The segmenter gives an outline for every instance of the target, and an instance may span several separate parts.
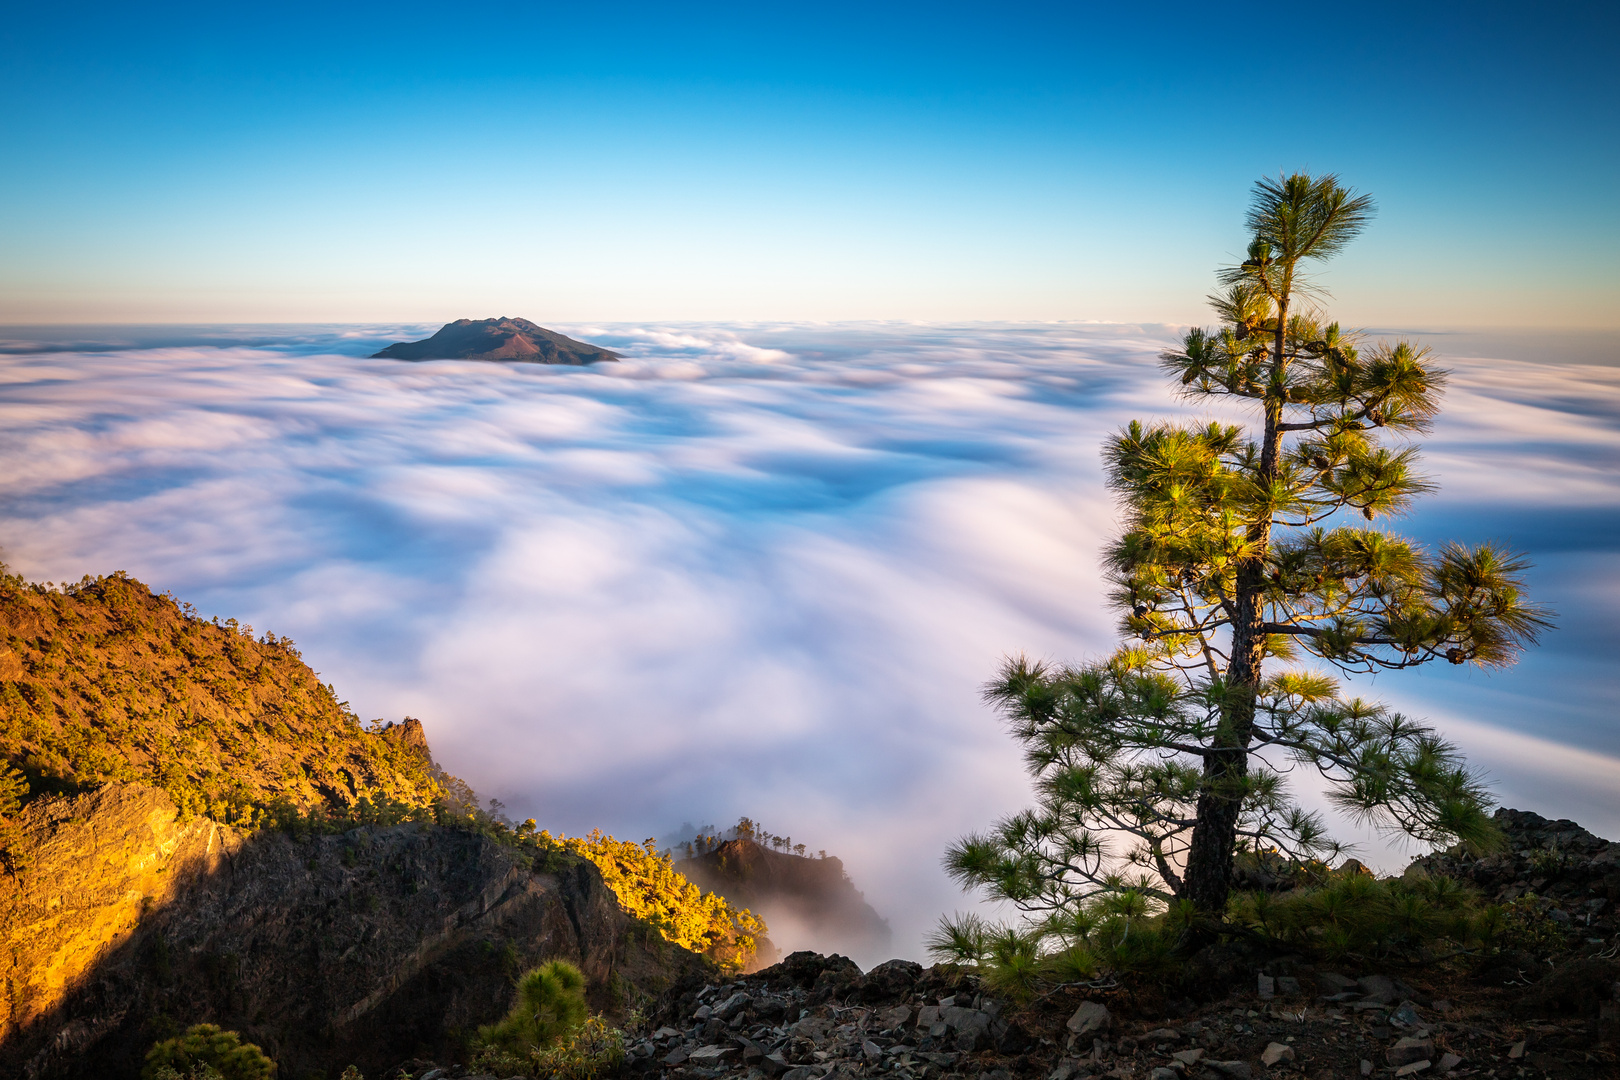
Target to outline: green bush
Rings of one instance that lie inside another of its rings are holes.
[[[1464,954],[1482,958],[1507,949],[1547,955],[1567,945],[1567,933],[1547,916],[1549,902],[1530,893],[1506,905],[1484,903],[1471,887],[1450,877],[1421,875],[1379,879],[1356,867],[1329,872],[1319,866],[1289,867],[1278,879],[1297,883],[1287,891],[1260,890],[1232,893],[1224,925],[1201,924],[1201,929],[1336,961],[1350,955],[1424,962]],[[926,944],[935,959],[973,967],[991,989],[1022,1001],[1047,986],[1091,981],[1109,974],[1164,975],[1175,969],[1177,949],[1198,917],[1190,901],[1161,902],[1138,890],[1121,889],[1052,914],[1042,923],[1013,927],[991,925],[972,914],[943,919]]]
[[[1300,887],[1286,893],[1247,892],[1233,895],[1228,911],[1228,920],[1291,946],[1307,948],[1332,960],[1348,954],[1415,957],[1447,942],[1454,948],[1492,947],[1498,944],[1485,910],[1472,890],[1452,878],[1417,875],[1410,878],[1377,879],[1366,873],[1341,872],[1330,874],[1323,884]]]
[[[595,1016],[587,1020],[575,1030],[548,1047],[529,1055],[535,1075],[562,1080],[595,1080],[600,1076],[612,1074],[622,1065],[626,1057],[623,1033],[609,1026],[601,1016]]]
[[[206,1080],[271,1080],[277,1067],[256,1045],[242,1042],[237,1032],[223,1030],[213,1024],[199,1024],[190,1028],[183,1035],[156,1043],[147,1054],[141,1080],[172,1080],[176,1077]]]
[[[935,959],[975,967],[988,988],[1018,1000],[1027,1000],[1043,986],[1089,981],[1107,973],[1161,973],[1173,963],[1173,952],[1185,923],[1185,904],[1164,909],[1144,893],[1128,889],[1114,893],[1102,894],[1085,903],[1055,914],[1042,923],[1019,927],[989,924],[972,914],[943,919],[925,944]]]
[[[566,961],[556,960],[532,970],[519,979],[517,1002],[502,1021],[479,1028],[478,1039],[483,1046],[523,1059],[533,1052],[544,1049],[579,1027],[588,1018],[584,995],[585,980],[578,968]]]

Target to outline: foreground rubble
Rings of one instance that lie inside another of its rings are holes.
[[[802,952],[756,974],[724,981],[690,974],[672,985],[631,1031],[626,1071],[639,1080],[1160,1080],[1352,1080],[1363,1077],[1472,1077],[1487,1080],[1598,1080],[1620,1076],[1620,944],[1614,912],[1620,900],[1620,847],[1570,823],[1505,809],[1496,815],[1509,841],[1505,852],[1474,860],[1456,852],[1419,858],[1408,872],[1446,874],[1469,882],[1491,900],[1530,905],[1551,935],[1540,953],[1509,951],[1417,965],[1363,961],[1340,970],[1229,943],[1211,947],[1189,959],[1170,985],[1146,978],[1101,986],[1067,986],[1020,1005],[989,992],[969,970],[894,960],[863,973],[847,958]],[[413,1062],[413,1080],[447,1080],[458,1074]]]
[[[663,1000],[650,1033],[631,1046],[631,1070],[669,1080],[827,1080],[883,1076],[901,1080],[953,1080],[959,1078],[1058,1080],[1213,1080],[1264,1076],[1330,1078],[1370,1076],[1593,1077],[1616,1075],[1614,1006],[1580,1015],[1510,1020],[1511,1006],[1528,995],[1501,990],[1473,991],[1466,1002],[1436,999],[1422,986],[1377,973],[1356,977],[1280,963],[1291,974],[1255,974],[1249,987],[1204,1005],[1071,987],[1023,1008],[983,992],[974,978],[955,969],[892,961],[863,975],[846,959],[798,952],[776,967],[723,985],[677,986]],[[1613,998],[1620,965],[1600,961],[1591,972]]]

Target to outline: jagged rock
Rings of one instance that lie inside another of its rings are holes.
[[[895,959],[876,966],[859,979],[849,994],[850,1000],[861,1002],[878,1002],[906,996],[922,977],[923,969],[921,965],[910,961]]]
[[[1403,1001],[1390,1015],[1389,1020],[1391,1024],[1397,1027],[1415,1028],[1423,1026],[1424,1022],[1411,1001]]]
[[[1610,937],[1616,931],[1613,913],[1620,898],[1620,845],[1596,836],[1569,820],[1549,820],[1531,812],[1504,808],[1497,811],[1494,818],[1507,840],[1506,850],[1478,858],[1460,848],[1415,859],[1407,873],[1442,874],[1470,882],[1489,899],[1508,902],[1533,891],[1549,903],[1548,917],[1565,925],[1571,933]]]
[[[1406,1064],[1397,1069],[1394,1075],[1398,1077],[1417,1075],[1431,1068],[1432,1062],[1427,1059]]]
[[[1081,1004],[1067,1022],[1067,1028],[1077,1038],[1085,1038],[1108,1029],[1112,1023],[1108,1009],[1100,1003],[1087,1001]]]
[[[713,1015],[723,1021],[729,1021],[750,1004],[751,1000],[750,996],[744,992],[737,992],[713,1009]]]
[[[1261,1062],[1269,1068],[1284,1062],[1292,1063],[1295,1059],[1295,1050],[1286,1044],[1275,1042],[1270,1042],[1261,1055]]]
[[[1205,1063],[1206,1067],[1232,1080],[1252,1080],[1252,1069],[1248,1063],[1240,1060],[1227,1060],[1225,1061],[1209,1061]]]
[[[1431,1060],[1434,1055],[1434,1046],[1431,1039],[1415,1037],[1402,1037],[1387,1052],[1386,1057],[1389,1064],[1397,1067],[1421,1060]]]
[[[901,1028],[908,1024],[912,1016],[912,1009],[906,1005],[899,1005],[889,1009],[885,1010],[879,1014],[879,1024],[886,1029],[896,1029]]]
[[[700,1047],[689,1054],[687,1060],[693,1066],[703,1068],[711,1068],[716,1066],[728,1057],[737,1053],[736,1048],[710,1044]]]
[[[819,1044],[835,1026],[831,1019],[824,1017],[813,1016],[802,1019],[790,1027],[790,1033]]]
[[[1070,1080],[1081,1068],[1080,1062],[1071,1058],[1061,1060],[1048,1076],[1047,1080]]]
[[[1448,1074],[1457,1068],[1463,1061],[1462,1057],[1452,1052],[1448,1052],[1441,1057],[1436,1067],[1436,1072],[1440,1075]]]
[[[860,977],[860,968],[849,959],[840,955],[823,956],[813,952],[801,950],[791,954],[777,964],[754,973],[764,982],[771,985],[779,985],[785,981],[806,990],[814,987],[823,974],[831,972],[837,980],[846,977],[850,983]]]

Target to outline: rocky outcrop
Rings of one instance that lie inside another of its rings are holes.
[[[370,1074],[417,1053],[454,1057],[463,1035],[509,1008],[513,976],[546,958],[569,958],[586,972],[600,1007],[612,1008],[611,989],[639,986],[651,992],[682,971],[708,970],[702,960],[647,933],[622,912],[592,865],[568,858],[538,868],[517,850],[472,832],[420,824],[368,828],[299,840],[282,833],[245,834],[198,817],[183,822],[164,791],[126,783],[83,795],[37,801],[21,817],[27,872],[7,883],[1,959],[6,980],[0,1074],[31,1077],[134,1077],[151,1042],[191,1023],[212,1022],[241,1033],[279,1061],[282,1076],[338,1072],[351,1062]]]
[[[420,341],[396,343],[376,353],[373,357],[416,361],[439,359],[464,359],[570,365],[580,365],[621,359],[618,353],[566,337],[521,318],[500,318],[480,320],[463,319],[447,324],[431,337]]]
[[[1620,903],[1620,844],[1593,835],[1571,820],[1547,820],[1533,812],[1502,808],[1494,816],[1506,839],[1504,850],[1478,858],[1459,848],[1415,859],[1407,871],[1449,876],[1470,883],[1488,899],[1508,903],[1534,893],[1553,921],[1563,925],[1572,936],[1611,937],[1617,929],[1616,908]]]
[[[867,957],[885,956],[892,940],[890,927],[854,886],[837,857],[810,858],[770,850],[745,837],[725,842],[711,851],[677,862],[674,868],[703,889],[718,893],[734,904],[746,907],[760,915],[779,937],[790,934],[806,937],[820,949],[835,950]]]

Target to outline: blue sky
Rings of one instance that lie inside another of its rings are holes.
[[[1087,319],[1182,322],[1199,319],[1212,268],[1241,248],[1240,214],[1252,179],[1282,169],[1333,170],[1380,201],[1379,220],[1330,273],[1340,312],[1351,323],[1414,326],[1614,326],[1620,276],[1613,6],[1594,5],[997,5],[168,5],[12,6],[2,30],[0,137],[9,150],[0,182],[0,322],[426,320],[505,313],[559,321],[643,319]]]

